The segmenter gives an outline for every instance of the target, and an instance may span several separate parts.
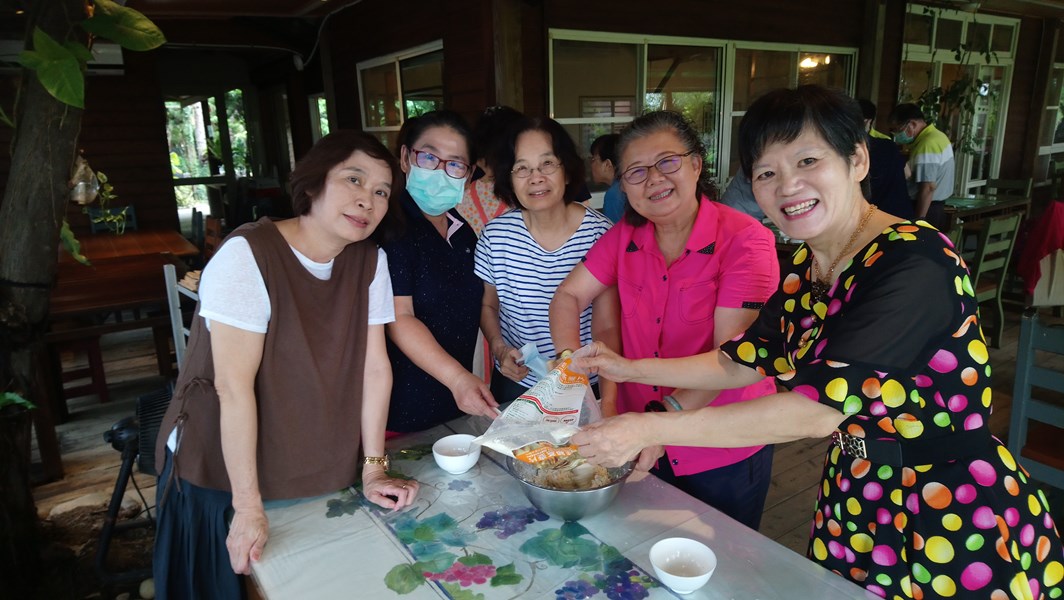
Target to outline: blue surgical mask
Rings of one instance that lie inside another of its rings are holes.
[[[422,211],[429,215],[438,216],[457,206],[463,197],[465,178],[460,179],[451,177],[442,169],[428,170],[411,164],[407,178],[406,189]]]

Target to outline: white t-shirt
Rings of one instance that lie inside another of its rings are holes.
[[[214,255],[203,271],[198,290],[201,315],[209,331],[212,320],[237,328],[257,333],[266,333],[271,314],[271,306],[266,286],[246,238],[236,237],[224,244]],[[375,326],[395,321],[393,294],[386,253],[378,247],[378,259],[374,277],[369,289],[368,323]],[[319,280],[329,280],[334,262],[320,263],[312,261],[293,247],[289,246],[302,265]],[[176,428],[169,436],[167,444],[172,453],[176,451]]]
[[[199,285],[200,316],[204,317],[208,330],[213,320],[236,328],[257,333],[266,333],[271,314],[271,305],[266,286],[247,240],[237,236],[224,244],[212,258],[204,270]],[[368,325],[378,325],[393,322],[395,318],[392,288],[386,253],[378,248],[378,258],[374,278],[369,288]],[[334,260],[323,263],[314,262],[292,247],[294,254],[307,271],[320,280],[329,280]]]

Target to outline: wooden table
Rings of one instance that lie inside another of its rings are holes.
[[[483,418],[464,417],[425,432],[395,438],[388,443],[393,469],[418,480],[422,484],[415,505],[396,513],[369,504],[356,492],[347,490],[286,506],[267,507],[271,535],[261,560],[252,564],[253,579],[266,600],[313,598],[408,598],[412,600],[458,598],[554,600],[562,586],[591,585],[603,579],[642,588],[650,599],[678,598],[657,581],[647,552],[660,539],[677,536],[698,539],[715,550],[719,566],[706,586],[687,597],[694,599],[782,599],[805,598],[850,600],[877,597],[647,473],[633,473],[607,511],[572,524],[538,515],[494,452],[485,448],[475,468],[463,475],[451,476],[436,466],[430,448],[433,441],[453,432],[477,433],[485,427]],[[479,570],[484,579],[463,580],[461,573],[470,567]],[[500,515],[531,515],[506,528]],[[606,598],[600,589],[591,598]]]
[[[952,218],[951,222],[954,226],[961,224],[985,219],[990,217],[1018,212],[1029,212],[1031,200],[1027,197],[1017,196],[999,195],[994,196],[954,197],[945,200],[944,212]]]
[[[196,255],[200,251],[177,231],[159,230],[128,231],[121,235],[102,233],[80,237],[82,253],[93,263],[89,266],[78,263],[64,250],[60,250],[56,282],[51,292],[49,311],[49,332],[44,336],[49,349],[38,368],[45,393],[45,406],[34,412],[34,421],[41,458],[44,481],[51,481],[62,478],[63,472],[55,425],[65,418],[61,371],[58,367],[54,345],[69,341],[89,339],[117,331],[152,328],[161,372],[172,375],[169,342],[169,315],[163,314],[119,322],[104,322],[99,316],[126,310],[168,306],[163,271],[163,264],[180,264],[178,257]],[[70,324],[65,328],[54,327],[59,322]]]
[[[121,235],[102,233],[79,237],[82,254],[91,261],[154,254],[170,254],[181,257],[199,255],[199,249],[175,230],[137,230],[128,231]],[[60,250],[60,264],[77,264],[67,251]]]

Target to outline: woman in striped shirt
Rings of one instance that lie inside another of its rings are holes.
[[[495,195],[514,209],[492,220],[485,228],[476,248],[475,272],[484,282],[481,326],[495,360],[495,372],[492,378],[492,393],[500,402],[511,400],[536,383],[536,379],[522,363],[519,348],[531,341],[542,356],[553,359],[557,353],[550,336],[549,307],[555,290],[590,248],[610,228],[611,222],[600,213],[579,203],[579,193],[584,180],[584,164],[570,136],[557,121],[546,118],[528,118],[511,128],[499,151],[494,169],[496,176]],[[616,295],[608,295],[585,309],[580,316],[581,343],[591,341],[591,313],[617,306]],[[598,322],[617,323],[615,311],[612,317]]]

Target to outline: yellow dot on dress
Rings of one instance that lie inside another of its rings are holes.
[[[1045,586],[1049,587],[1059,584],[1064,577],[1064,565],[1059,561],[1050,561],[1045,568],[1043,578]]]
[[[813,553],[814,557],[818,560],[825,560],[828,554],[827,549],[824,543],[820,538],[816,538],[813,542]]]
[[[739,345],[736,352],[740,360],[749,363],[754,361],[756,357],[756,348],[752,343],[747,341]]]
[[[827,397],[837,402],[844,402],[848,394],[848,386],[847,381],[843,378],[836,378],[829,382],[825,388],[825,393]]]
[[[1017,465],[1014,458],[1005,446],[998,446],[997,450],[1000,458],[1005,466],[1010,470],[1015,470]]]
[[[859,533],[852,536],[850,541],[851,548],[858,553],[868,553],[873,549],[874,543],[872,539],[868,534]]]
[[[932,581],[932,587],[936,593],[943,597],[947,598],[955,596],[957,591],[956,583],[947,575],[938,575]]]
[[[906,395],[904,387],[897,381],[893,379],[889,379],[881,384],[881,398],[885,405],[892,408],[896,408],[902,406],[906,400]]]
[[[973,340],[969,342],[968,349],[969,355],[979,364],[985,364],[988,359],[988,353],[987,348],[984,342],[980,340]]]
[[[946,537],[938,536],[931,536],[926,541],[924,550],[929,560],[939,564],[946,564],[953,560],[955,552],[952,545]]]

